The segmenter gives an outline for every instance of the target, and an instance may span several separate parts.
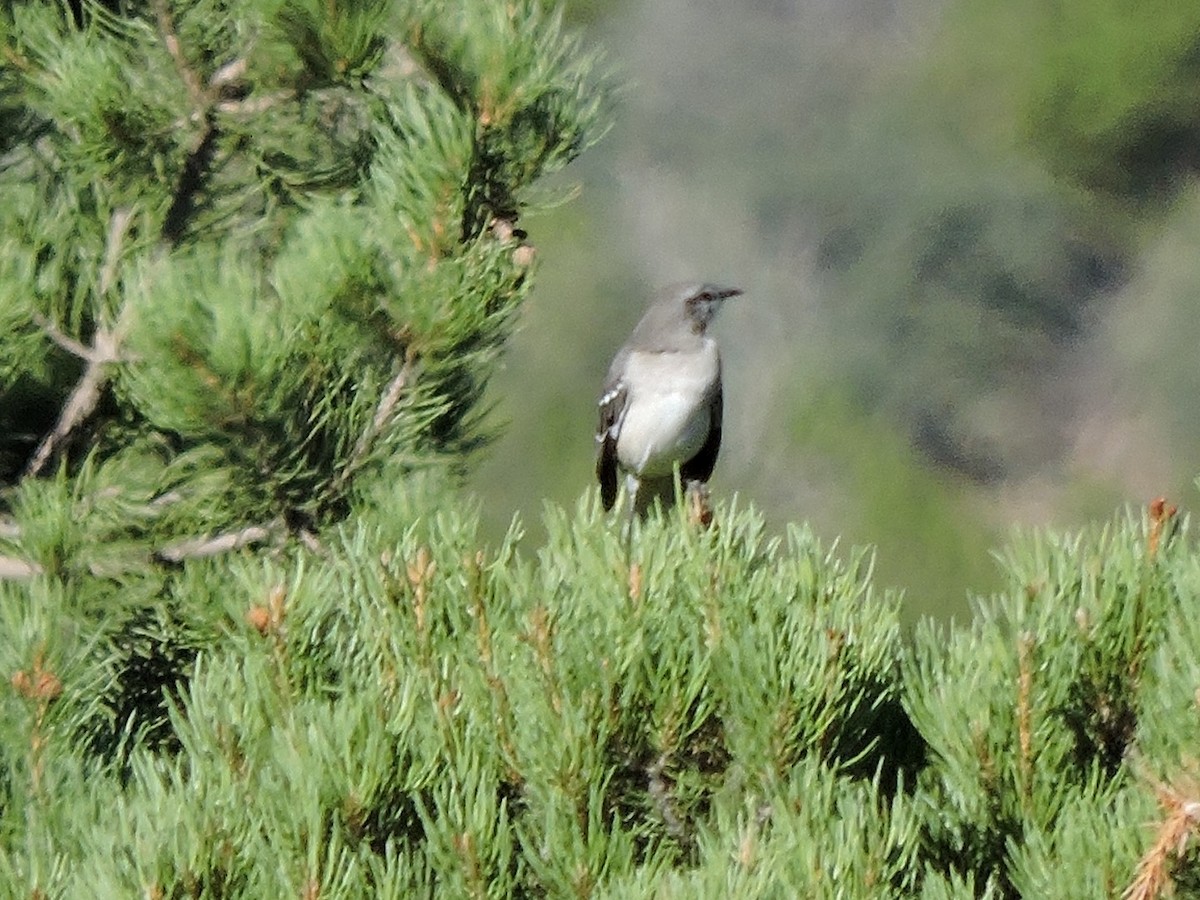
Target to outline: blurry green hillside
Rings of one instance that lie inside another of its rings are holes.
[[[538,222],[543,269],[495,395],[511,426],[473,482],[483,497],[485,521],[498,533],[516,510],[533,522],[543,498],[567,501],[590,484],[594,393],[603,371],[654,286],[679,277],[720,277],[748,291],[717,327],[726,359],[728,435],[713,487],[753,498],[774,522],[807,519],[825,536],[877,544],[880,577],[908,589],[907,613],[964,613],[966,593],[991,591],[998,575],[988,552],[1014,524],[1078,524],[1124,503],[1191,494],[1200,436],[1186,348],[1195,345],[1187,302],[1199,277],[1200,202],[1191,180],[1200,152],[1194,133],[1200,115],[1200,7],[1168,2],[1150,13],[1118,2],[886,4],[862,0],[829,8],[793,2],[691,3],[617,3],[589,26],[631,85],[613,135],[573,174],[582,188],[581,201]]]

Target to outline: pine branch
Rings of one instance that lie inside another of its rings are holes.
[[[38,564],[17,558],[0,556],[0,581],[9,580],[24,580],[43,573],[44,569]]]
[[[92,362],[96,357],[94,351],[62,332],[57,325],[38,311],[34,311],[32,319],[39,326],[54,343],[67,352],[85,361]]]
[[[12,66],[25,74],[30,73],[34,68],[28,58],[20,53],[13,47],[6,42],[0,50],[0,55]]]
[[[171,205],[165,215],[161,234],[172,246],[181,240],[195,206],[195,200],[204,188],[221,131],[217,123],[216,113],[226,91],[234,90],[248,67],[244,56],[221,67],[205,82],[184,53],[172,17],[165,0],[155,0],[152,4],[160,35],[180,78],[184,82],[193,107],[190,118],[193,123],[201,124],[201,129],[192,142],[180,174]]]
[[[254,97],[250,97],[221,100],[215,107],[218,112],[231,115],[235,114],[252,116],[256,116],[276,106],[290,102],[296,97],[296,92],[292,90],[281,90],[275,92]]]
[[[1156,840],[1140,860],[1135,877],[1122,896],[1126,900],[1153,900],[1174,894],[1174,886],[1170,871],[1172,862],[1182,857],[1188,842],[1200,828],[1200,802],[1169,785],[1156,785],[1159,801],[1165,812],[1165,817],[1158,827]],[[1194,790],[1187,792],[1194,796]]]
[[[1032,803],[1033,780],[1032,775],[1033,762],[1032,737],[1033,732],[1031,700],[1033,679],[1033,667],[1031,657],[1034,645],[1034,635],[1028,631],[1023,631],[1018,638],[1018,693],[1017,700],[1018,766],[1022,804],[1028,809]]]
[[[38,318],[39,323],[54,342],[88,362],[84,372],[68,399],[53,430],[43,438],[27,465],[24,477],[35,477],[40,474],[59,448],[81,424],[93,414],[110,377],[109,365],[120,360],[120,347],[127,324],[128,306],[123,306],[115,324],[110,327],[97,327],[90,349],[68,337],[49,321]],[[123,241],[132,217],[132,209],[119,209],[114,211],[110,220],[105,256],[97,291],[101,297],[108,293],[114,280]]]
[[[198,108],[205,106],[205,93],[201,80],[183,53],[172,16],[165,0],[154,0],[152,6],[157,22],[160,34],[181,79],[185,83],[194,106]]]
[[[410,384],[417,358],[415,351],[411,347],[406,351],[404,363],[381,397],[371,423],[360,436],[348,460],[333,482],[332,488],[335,493],[342,491],[353,476],[364,463],[374,443],[381,433]]]
[[[211,537],[207,536],[188,539],[169,545],[155,551],[154,556],[162,561],[177,564],[189,559],[207,558],[258,543],[279,535],[283,530],[283,522],[276,520],[266,525],[249,526],[233,531],[225,532]]]
[[[164,240],[173,245],[178,244],[185,233],[187,224],[195,207],[195,199],[203,188],[208,170],[215,152],[219,130],[212,112],[206,111],[203,118],[204,127],[192,144],[178,181],[171,205],[165,215],[161,233]]]

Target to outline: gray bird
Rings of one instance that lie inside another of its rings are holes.
[[[742,294],[740,289],[697,283],[671,285],[660,291],[611,363],[599,402],[598,455],[596,468],[604,509],[611,509],[618,493],[618,469],[626,474],[630,515],[643,513],[657,497],[669,503],[674,496],[674,470],[677,465],[685,487],[706,483],[713,471],[721,443],[723,402],[720,355],[715,341],[706,330],[726,299]]]

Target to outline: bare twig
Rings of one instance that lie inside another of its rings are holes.
[[[218,68],[206,82],[188,59],[180,42],[173,18],[164,0],[152,0],[159,33],[180,77],[187,89],[192,108],[189,118],[192,123],[201,126],[190,145],[175,188],[172,203],[163,219],[162,237],[172,244],[177,243],[185,233],[187,223],[195,206],[195,200],[204,187],[221,131],[216,119],[216,113],[221,107],[220,103],[246,73],[249,64],[244,56]]]
[[[43,572],[43,568],[39,564],[17,558],[0,556],[0,580],[22,580],[30,578]]]
[[[245,75],[248,68],[248,62],[245,57],[241,57],[216,70],[209,79],[208,88],[210,92],[225,86],[236,84]]]
[[[324,557],[326,554],[325,548],[316,534],[307,529],[302,528],[298,532],[298,537],[302,545],[311,552],[316,555]]]
[[[133,209],[121,208],[113,212],[110,219],[104,258],[97,287],[97,296],[102,297],[108,293],[115,280],[124,238],[133,215]],[[33,314],[33,321],[41,327],[48,337],[62,349],[87,362],[108,362],[112,360],[105,357],[103,349],[99,351],[95,348],[86,346],[63,332],[55,323],[36,310]]]
[[[204,558],[214,556],[263,541],[279,532],[280,522],[266,525],[249,526],[235,531],[227,532],[214,536],[206,536],[184,540],[155,551],[155,556],[161,560],[172,563],[179,563],[187,559]]]
[[[68,399],[53,430],[43,438],[29,462],[24,473],[26,477],[33,477],[41,473],[60,445],[95,409],[109,376],[102,364],[90,361],[83,375]]]
[[[408,387],[415,367],[416,354],[410,349],[406,354],[404,363],[379,400],[372,422],[359,437],[347,461],[333,482],[334,492],[342,490],[365,461],[373,444],[383,430]]]
[[[116,274],[123,242],[134,213],[133,208],[119,208],[112,213],[110,220],[106,243],[105,255],[98,286],[98,293],[100,297],[106,295],[111,288],[116,278]]]
[[[152,4],[160,34],[180,76],[187,88],[193,103],[197,108],[205,105],[206,93],[199,77],[186,58],[182,50],[175,27],[174,21],[165,0],[153,0]]]
[[[223,114],[258,115],[278,104],[288,102],[295,98],[297,92],[290,90],[282,90],[270,94],[248,97],[241,99],[223,100],[216,104],[215,109]]]
[[[167,507],[183,499],[183,495],[180,492],[172,490],[164,493],[152,499],[149,503],[149,508],[155,510]]]
[[[28,478],[39,475],[64,441],[94,412],[110,376],[109,365],[120,360],[120,347],[128,321],[129,305],[122,307],[115,324],[110,327],[98,327],[93,335],[91,348],[85,347],[64,334],[52,323],[40,318],[39,322],[49,337],[65,349],[87,361],[87,366],[64,406],[53,430],[44,437],[27,464],[24,474]],[[98,289],[101,296],[111,288],[125,235],[133,212],[128,209],[117,209],[111,216],[108,233],[105,256]]]
[[[32,316],[33,320],[55,344],[67,352],[83,360],[90,362],[96,358],[93,350],[61,331],[55,323],[39,312],[35,311]]]

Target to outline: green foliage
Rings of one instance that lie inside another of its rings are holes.
[[[1192,705],[1199,682],[1188,676],[1170,636],[1194,616],[1195,591],[1185,588],[1185,577],[1194,567],[1194,554],[1172,516],[1165,514],[1144,521],[1128,520],[1072,538],[1041,534],[1016,546],[1007,557],[1008,592],[982,604],[973,627],[947,635],[934,625],[919,628],[906,679],[906,707],[929,748],[930,764],[920,775],[918,795],[929,807],[924,840],[931,855],[954,870],[996,883],[1015,896],[1114,896],[1131,882],[1154,792],[1146,760],[1161,760],[1173,777],[1181,775],[1179,754],[1163,753],[1142,735],[1160,728],[1182,738],[1195,716],[1194,708],[1176,717],[1162,716],[1163,691],[1152,675],[1158,665],[1170,668],[1176,689],[1189,691]],[[1063,858],[1095,858],[1100,840],[1113,847],[1104,867],[1080,882],[1079,869],[1063,866]]]
[[[153,446],[192,503],[187,525],[209,533],[277,521],[291,530],[337,521],[377,477],[389,482],[426,465],[461,472],[464,455],[487,439],[479,400],[524,292],[533,251],[513,227],[535,179],[567,163],[599,135],[606,93],[555,17],[531,2],[498,15],[494,3],[465,4],[456,17],[424,4],[284,2],[171,4],[163,0],[138,6],[83,4],[78,19],[56,5],[19,4],[5,21],[6,85],[19,132],[8,145],[2,179],[10,200],[0,214],[7,336],[0,354],[4,480],[46,472],[54,460],[66,460],[68,475]],[[191,473],[174,458],[204,454],[206,473]],[[168,523],[172,504],[159,495],[157,509]]]
[[[1029,107],[1028,130],[1053,167],[1092,188],[1138,199],[1173,186],[1180,172],[1196,169],[1192,148],[1200,132],[1200,66],[1197,62],[1200,11],[1188,3],[1162,2],[1134,6],[1114,0],[1103,2],[1065,2],[1043,14],[1045,58]]]
[[[537,177],[566,163],[596,136],[605,95],[556,18],[532,4],[338,4],[275,0],[242,3],[18,5],[2,13],[0,99],[5,204],[0,211],[0,464],[0,673],[0,882],[25,897],[540,896],[1118,896],[1133,884],[1196,890],[1200,875],[1184,844],[1195,828],[1200,568],[1185,522],[1164,505],[1074,537],[1032,536],[1006,556],[1007,585],[965,630],[924,626],[904,645],[898,595],[875,590],[869,551],[830,552],[802,527],[770,537],[757,513],[719,503],[707,529],[679,509],[634,523],[629,543],[587,494],[571,512],[549,507],[541,550],[522,551],[518,526],[490,547],[448,487],[484,438],[480,397],[527,288],[532,251],[515,222]]]
[[[386,529],[361,520],[331,535],[321,557],[302,550],[274,560],[246,556],[184,563],[148,611],[173,621],[172,646],[193,649],[165,682],[166,696],[141,695],[142,708],[123,718],[111,686],[133,675],[138,615],[80,605],[63,592],[5,598],[14,622],[4,662],[10,671],[51,673],[61,686],[52,697],[26,687],[8,694],[2,734],[11,762],[3,864],[12,883],[67,897],[98,883],[114,894],[156,889],[166,896],[302,894],[308,884],[336,897],[433,891],[496,895],[623,893],[657,881],[679,893],[727,883],[746,896],[774,888],[807,891],[823,882],[822,865],[841,872],[850,892],[909,883],[918,826],[908,803],[871,779],[895,738],[881,713],[898,702],[899,633],[894,599],[873,596],[860,562],[840,563],[797,529],[784,543],[766,538],[754,516],[727,510],[714,531],[694,533],[680,517],[647,522],[637,540],[633,571],[622,560],[623,542],[591,504],[548,520],[549,541],[536,562],[517,555],[511,539],[495,550],[476,549],[473,523],[448,512],[390,539]],[[115,723],[117,755],[96,755],[97,718]],[[105,809],[103,829],[82,826],[79,808]],[[159,721],[140,720],[151,708],[167,711]],[[79,591],[94,595],[104,582],[95,580]]]
[[[1196,793],[1195,555],[1185,525],[1169,515],[1120,521],[1070,539],[1038,535],[1016,544],[1008,556],[1009,590],[984,604],[971,629],[920,628],[910,649],[901,642],[896,598],[875,594],[861,553],[840,561],[799,528],[770,539],[756,515],[719,506],[714,528],[697,531],[680,511],[639,524],[629,565],[623,540],[590,499],[572,513],[549,509],[546,544],[532,557],[517,551],[518,530],[493,549],[479,545],[474,520],[447,508],[406,525],[367,516],[325,533],[324,548],[186,561],[156,584],[83,575],[72,582],[44,575],[18,590],[6,583],[0,664],[14,676],[0,708],[0,747],[9,775],[0,807],[1,867],[9,883],[69,897],[100,883],[111,894],[161,890],[163,896],[408,895],[437,891],[488,896],[1118,896],[1150,865],[1189,891],[1195,862],[1166,837]]]
[[[1145,852],[1151,824],[1159,813],[1152,794],[1141,786],[1131,786],[1117,791],[1077,793],[1064,802],[1052,827],[1027,831],[1012,847],[1011,878],[1016,894],[1023,897],[1050,896],[1068,898],[1122,897],[1141,856]]]
[[[294,50],[312,84],[324,86],[340,82],[349,83],[367,76],[380,64],[387,46],[385,35],[387,14],[391,4],[387,0],[344,4],[332,4],[309,0],[280,4],[276,16],[282,37]]]
[[[1134,5],[1120,0],[992,3],[965,0],[952,6],[944,35],[950,46],[939,72],[945,93],[970,95],[965,100],[975,109],[971,133],[985,141],[1009,143],[1015,134],[1034,148],[1055,174],[1104,197],[1133,202],[1152,215],[1162,211],[1161,203],[1195,171],[1194,156],[1187,149],[1195,143],[1200,105],[1200,73],[1195,62],[1200,15],[1193,5],[1168,1]],[[963,78],[961,70],[965,58],[975,78]]]

